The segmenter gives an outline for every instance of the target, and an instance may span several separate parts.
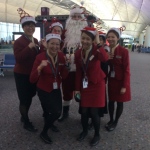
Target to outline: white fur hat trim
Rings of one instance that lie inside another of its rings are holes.
[[[119,28],[110,28],[107,33],[107,35],[110,31],[114,31],[118,33],[120,39],[121,35],[121,32]]]
[[[29,21],[36,23],[35,18],[31,16],[26,16],[22,18],[20,22],[21,22],[21,24],[25,23],[26,22],[31,22]]]
[[[51,28],[55,26],[58,26],[62,28],[63,30],[63,28],[62,24],[58,22],[55,22],[51,24]]]
[[[84,18],[83,9],[79,7],[77,7],[73,8],[70,12],[70,16],[73,16],[75,14],[81,14],[81,17]]]
[[[51,34],[47,34],[46,37],[46,41],[50,40],[51,39],[57,39],[61,40],[61,38],[59,34],[55,34],[49,33]]]

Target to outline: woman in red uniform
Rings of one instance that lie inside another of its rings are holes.
[[[50,28],[50,33],[59,34],[61,37],[62,35],[63,29],[63,25],[60,23],[58,19],[54,17],[53,19],[52,17],[52,22],[49,28]],[[41,52],[45,52],[47,48],[47,44],[46,39],[44,39],[41,41],[40,50]],[[59,132],[59,129],[56,127],[58,126],[52,125],[51,128],[54,132]],[[61,39],[60,50],[61,50],[63,46],[63,42]],[[43,115],[44,117],[44,114]]]
[[[104,48],[106,52],[109,52],[110,50],[109,46],[106,44],[106,34],[100,31],[99,32],[99,41],[100,45]],[[100,117],[103,117],[105,113],[106,115],[108,113],[107,109],[108,111],[107,106],[107,91],[106,93],[107,87],[105,90],[105,107],[99,109],[99,113]],[[107,84],[107,80],[108,70],[108,62],[101,62],[100,67],[101,65],[101,68],[104,72],[106,76],[105,79],[105,84]],[[90,131],[93,127],[93,124],[91,120],[91,124],[90,122],[88,129],[89,128]]]
[[[83,129],[82,133],[81,133],[77,139],[78,141],[82,141],[86,136],[88,132],[88,121],[89,115],[91,116],[95,131],[94,137],[93,138],[91,142],[91,147],[99,143],[100,137],[99,133],[100,125],[99,108],[105,106],[105,79],[104,81],[105,76],[104,72],[101,70],[100,66],[100,62],[102,61],[104,62],[108,60],[108,56],[104,49],[98,47],[99,45],[99,36],[98,31],[95,30],[95,28],[85,27],[82,31],[81,38],[82,48],[77,51],[76,51],[75,55],[76,71],[76,90],[75,94],[80,94],[81,96],[81,100],[80,104],[81,108],[81,121]],[[98,46],[93,44],[95,37],[98,44]]]
[[[108,31],[107,36],[107,41],[109,42],[110,50],[110,55],[112,59],[110,60],[109,61],[110,70],[108,78],[108,87],[109,105],[108,104],[109,110],[110,120],[105,126],[108,131],[113,131],[117,125],[119,119],[123,111],[123,102],[126,102],[131,100],[130,85],[130,72],[129,55],[128,50],[122,47],[118,44],[118,40],[120,39],[121,31],[120,29],[116,28],[112,28]],[[116,101],[117,105],[115,119],[114,118],[114,113],[115,109],[114,104]]]
[[[60,45],[61,39],[59,34],[49,34],[46,36],[47,46],[47,51],[42,53],[37,56],[33,66],[32,71],[30,77],[30,81],[33,83],[37,83],[37,88],[38,94],[44,114],[45,122],[43,129],[43,130],[40,135],[41,138],[47,143],[51,144],[52,142],[51,138],[48,135],[48,131],[49,129],[53,124],[60,116],[62,111],[62,100],[60,86],[62,78],[66,78],[68,74],[68,71],[65,65],[65,59],[63,53],[59,51],[60,49]]]
[[[21,115],[21,121],[24,122],[24,128],[29,131],[34,132],[38,131],[37,130],[32,124],[29,119],[28,114],[29,109],[32,101],[33,96],[37,95],[36,94],[36,84],[31,84],[29,80],[29,79],[33,64],[37,54],[39,53],[38,42],[38,40],[32,36],[35,31],[35,24],[36,22],[34,18],[30,16],[25,11],[20,8],[18,11],[21,17],[20,21],[24,32],[22,36],[17,39],[14,44],[14,54],[16,62],[14,69],[14,74],[17,91],[20,102],[19,108]]]

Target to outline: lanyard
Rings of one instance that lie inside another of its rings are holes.
[[[114,72],[114,65],[112,65],[113,69]]]
[[[81,53],[82,61],[82,65],[85,77],[86,75],[86,71],[88,67],[89,61],[89,59],[92,53],[92,48],[89,53],[85,64],[84,63],[83,57],[82,54],[82,50]]]
[[[50,58],[48,54],[47,53],[46,51],[46,56],[49,62],[50,66],[50,67],[52,70],[53,74],[55,78],[55,80],[56,80],[58,68],[58,58],[57,56],[57,61],[56,65],[57,63],[56,70],[55,72],[54,66],[53,66]]]
[[[23,34],[26,38],[27,39],[31,42],[34,43],[34,38],[32,36],[32,41],[30,38],[29,40],[29,36],[28,38],[25,34]],[[40,46],[36,45],[35,46],[36,51],[38,54],[39,50],[38,47]]]

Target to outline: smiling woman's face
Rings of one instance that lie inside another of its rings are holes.
[[[35,31],[35,24],[32,23],[24,25],[23,29],[25,34],[29,36],[32,36]]]
[[[82,48],[85,50],[89,49],[93,42],[91,37],[87,35],[87,34],[83,32],[81,35],[81,40]]]
[[[109,32],[107,36],[107,40],[110,46],[111,47],[115,47],[117,44],[119,39],[115,33],[113,32]]]
[[[58,39],[50,39],[47,43],[47,49],[49,53],[53,56],[56,56],[58,51],[59,49],[60,51],[60,40]]]

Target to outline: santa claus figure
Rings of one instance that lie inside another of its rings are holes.
[[[84,27],[88,26],[85,16],[85,8],[81,7],[74,7],[70,12],[69,18],[67,19],[65,29],[66,29],[64,43],[63,51],[65,54],[66,59],[68,66],[70,70],[69,74],[67,78],[68,79],[63,80],[62,84],[63,102],[63,111],[61,119],[60,117],[59,120],[59,121],[63,121],[64,119],[68,118],[69,114],[69,107],[74,96],[75,80],[75,75],[76,67],[74,61],[74,54],[76,51],[81,45],[80,43],[81,31]]]

